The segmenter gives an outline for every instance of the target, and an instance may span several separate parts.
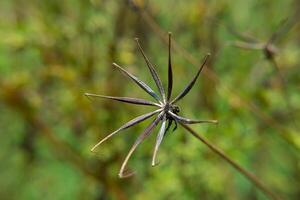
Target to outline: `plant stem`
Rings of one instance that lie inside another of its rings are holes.
[[[288,94],[287,82],[283,75],[279,66],[274,57],[271,57],[269,60],[273,66],[278,77],[280,82],[280,88],[282,95],[285,100],[288,111],[289,116],[290,115],[292,123],[293,123],[295,129],[298,129],[298,125],[295,120],[296,118],[294,114],[294,109],[292,105],[290,96]]]
[[[203,143],[215,153],[219,155],[221,157],[233,167],[238,171],[246,178],[250,181],[259,189],[270,199],[275,200],[280,200],[281,198],[277,196],[266,187],[256,176],[245,169],[233,160],[227,156],[224,152],[213,144],[211,143],[205,138],[200,135],[187,125],[182,123],[179,124],[184,127],[186,130]]]

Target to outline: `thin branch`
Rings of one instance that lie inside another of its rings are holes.
[[[250,181],[270,199],[275,200],[280,200],[281,198],[276,195],[266,187],[264,183],[260,180],[253,174],[245,169],[236,162],[230,158],[220,149],[213,144],[211,143],[205,138],[200,135],[187,125],[180,122],[179,122],[182,127],[183,127],[191,134],[199,140],[215,153],[218,155],[227,162],[239,172],[246,178]]]

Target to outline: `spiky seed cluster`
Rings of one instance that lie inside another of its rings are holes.
[[[152,159],[152,166],[156,165],[157,152],[165,134],[173,121],[185,124],[208,123],[217,123],[217,120],[195,120],[182,117],[178,115],[179,111],[179,107],[175,103],[182,99],[191,90],[200,74],[208,59],[210,54],[207,54],[204,59],[203,63],[193,78],[182,91],[178,96],[171,100],[173,81],[171,58],[171,33],[169,33],[168,58],[168,89],[166,94],[161,81],[156,71],[144,52],[137,38],[135,39],[138,47],[143,57],[159,91],[159,96],[145,83],[132,74],[115,63],[112,64],[125,75],[135,82],[138,86],[144,90],[154,98],[158,102],[147,101],[147,100],[128,97],[118,97],[108,96],[86,93],[85,95],[89,97],[97,97],[109,99],[132,104],[158,107],[158,109],[135,118],[125,124],[107,136],[95,145],[90,151],[93,151],[100,145],[114,135],[151,117],[157,115],[156,117],[139,136],[131,148],[122,165],[119,174],[120,179],[133,175],[133,173],[125,169],[129,159],[139,144],[150,135],[152,130],[161,122],[161,126],[157,136]]]
[[[282,34],[284,34],[292,27],[289,20],[287,19],[283,19],[277,28],[277,30],[271,34],[271,35],[267,41],[261,41],[251,35],[240,33],[231,28],[230,31],[240,39],[242,41],[236,41],[232,43],[234,47],[235,46],[239,48],[247,49],[252,50],[257,50],[262,51],[264,55],[267,60],[271,60],[275,58],[274,57],[279,51],[279,50],[274,44],[279,38]]]

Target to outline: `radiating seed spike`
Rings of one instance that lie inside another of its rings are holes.
[[[209,53],[205,56],[204,60],[197,73],[194,77],[190,82],[178,96],[173,100],[172,100],[171,104],[172,104],[178,101],[184,97],[191,89],[194,85],[202,70],[207,62],[208,59],[210,55]]]
[[[129,97],[118,97],[102,95],[87,93],[85,93],[85,96],[90,97],[97,97],[107,99],[118,101],[126,103],[134,104],[139,105],[147,105],[156,106],[160,107],[160,105],[156,103],[142,99],[135,98]]]
[[[204,123],[215,123],[215,124],[219,122],[216,120],[197,120],[185,118],[177,115],[170,111],[168,113],[177,120],[183,123],[188,124]]]
[[[142,55],[151,74],[154,80],[156,85],[159,90],[160,94],[162,96],[164,103],[165,101],[165,92],[161,81],[156,71],[146,55],[145,54],[139,42],[138,38],[135,38],[135,40],[137,44],[138,48]]]
[[[164,113],[165,112],[161,112],[157,117],[140,135],[135,142],[131,148],[124,161],[120,169],[119,176],[121,178],[125,178],[129,176],[125,176],[124,173],[126,166],[128,162],[128,161],[133,153],[140,143],[148,137],[153,129],[158,123],[161,119],[161,118]]]
[[[168,53],[169,51],[168,56],[168,86],[167,101],[169,101],[171,97],[173,84],[173,75],[172,70],[171,55],[171,32],[169,32],[169,40]]]
[[[164,135],[166,131],[166,115],[164,115],[162,120],[162,124],[158,134],[157,137],[155,146],[152,159],[152,166],[154,166],[158,163],[156,161],[157,153],[159,149],[159,147],[163,139]]]
[[[161,109],[158,109],[158,110],[142,115],[135,118],[126,123],[118,129],[110,134],[104,138],[94,146],[91,150],[93,153],[95,149],[104,142],[119,132],[137,124],[149,118],[155,114],[161,111]]]
[[[150,86],[149,86],[138,78],[120,66],[118,64],[114,63],[113,62],[113,66],[118,68],[120,70],[127,76],[131,79],[140,87],[149,94],[157,100],[157,101],[161,103],[161,100],[157,94],[152,90]]]

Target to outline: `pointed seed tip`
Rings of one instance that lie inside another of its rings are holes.
[[[123,175],[124,174],[119,173],[118,176],[121,180],[122,179],[128,178],[134,175],[134,173],[131,173]]]
[[[154,159],[151,164],[152,167],[154,167],[158,165],[159,165],[160,162],[159,161],[157,162],[156,163]]]
[[[152,160],[151,165],[153,168],[155,166],[155,162],[156,161]]]
[[[112,63],[113,66],[117,68],[121,68],[120,67],[117,63]]]

